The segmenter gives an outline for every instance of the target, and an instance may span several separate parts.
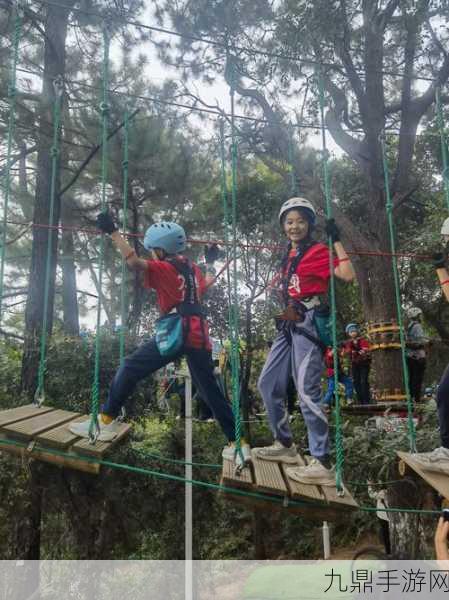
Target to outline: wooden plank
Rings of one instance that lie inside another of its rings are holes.
[[[126,436],[127,436],[132,427],[129,423],[121,423],[118,427],[118,432],[116,437],[112,441],[106,442],[98,441],[94,444],[91,444],[89,440],[84,438],[79,438],[71,447],[69,450],[81,455],[86,455],[101,459],[113,447]]]
[[[30,450],[24,447],[1,444],[1,441],[10,439],[4,434],[0,434],[0,451],[20,457],[24,460],[34,459],[46,462],[62,468],[68,468],[92,474],[98,474],[100,471],[100,465],[97,463],[83,461],[81,457],[80,459],[56,455],[47,452],[43,449],[34,447]]]
[[[62,410],[52,410],[51,412],[43,414],[8,425],[1,427],[1,430],[11,437],[28,440],[32,439],[36,436],[46,431],[71,420],[76,413]]]
[[[235,469],[235,463],[229,460],[223,459],[222,477],[223,485],[227,487],[234,487],[248,489],[253,489],[253,478],[251,468],[251,466],[246,467],[238,474],[236,474]]]
[[[292,465],[283,464],[281,467],[283,471],[289,492],[292,499],[311,499],[315,501],[324,501],[325,499],[319,488],[314,485],[306,484],[295,481],[289,478],[285,469]],[[305,466],[305,462],[302,457],[298,454],[298,466]]]
[[[2,427],[18,421],[47,413],[55,409],[48,407],[44,406],[40,407],[40,408],[33,404],[29,404],[22,406],[6,410],[0,412],[0,428]]]
[[[252,462],[254,469],[254,473],[255,483],[257,490],[278,495],[285,496],[288,492],[280,466],[278,462],[263,460],[257,457],[253,449],[252,456]]]
[[[388,410],[390,415],[400,411],[407,411],[408,407],[406,403],[398,402],[392,402],[390,403],[374,403],[366,405],[358,405],[354,404],[346,406],[341,406],[341,411],[347,414],[361,415],[378,414],[383,414]],[[414,412],[418,411],[418,407],[414,407]]]
[[[436,490],[437,490],[440,495],[449,500],[449,464],[447,474],[428,471],[422,468],[413,457],[413,455],[402,451],[398,451],[397,454],[400,459],[417,474],[429,485]]]
[[[335,486],[319,486],[320,489],[324,497],[329,504],[344,509],[350,510],[354,510],[358,508],[358,504],[344,485],[343,484],[343,489],[345,493],[342,497],[337,494],[337,490]],[[306,457],[306,463],[309,464],[312,459],[311,457]]]
[[[304,517],[308,520],[315,520],[322,523],[322,521],[333,521],[340,520],[345,517],[344,511],[338,510],[327,505],[305,506],[294,506],[289,504],[285,505],[280,502],[272,502],[262,499],[237,495],[230,492],[226,492],[220,491],[220,497],[244,507],[249,511],[262,510],[266,513],[281,512],[286,512]],[[220,484],[225,485],[222,479]]]
[[[35,438],[38,443],[42,445],[54,448],[65,449],[80,439],[78,436],[70,432],[68,425],[77,422],[81,422],[86,419],[86,415],[81,415],[78,413],[73,413],[73,418],[64,424],[44,432],[40,434]]]

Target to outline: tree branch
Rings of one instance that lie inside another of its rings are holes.
[[[91,151],[83,161],[72,178],[69,183],[64,186],[60,192],[60,197],[70,189],[76,182],[81,174],[96,154],[102,147],[102,142],[94,147]],[[112,132],[108,135],[107,140],[109,140],[116,135],[121,128],[126,124],[123,120]],[[129,122],[141,111],[138,107],[129,117]]]

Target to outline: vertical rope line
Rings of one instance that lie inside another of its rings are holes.
[[[291,185],[291,192],[292,196],[296,196],[298,193],[298,184],[294,158],[294,140],[293,135],[294,133],[292,123],[289,124],[288,133],[289,140],[288,147],[288,151],[290,167]]]
[[[34,402],[40,406],[45,402],[44,383],[45,379],[46,363],[48,316],[49,296],[51,269],[51,259],[54,231],[53,227],[54,213],[54,208],[56,193],[56,181],[59,164],[59,149],[61,117],[61,111],[64,87],[62,78],[59,77],[53,81],[54,93],[53,118],[53,139],[50,151],[51,159],[51,174],[50,197],[47,237],[47,246],[45,276],[43,309],[42,326],[40,340],[40,356],[38,372],[38,379]]]
[[[123,235],[126,235],[127,225],[128,196],[129,152],[129,111],[127,105],[125,109],[124,124],[123,161],[122,163],[123,183]],[[122,366],[125,355],[125,342],[126,328],[125,324],[126,318],[126,301],[127,297],[126,290],[126,261],[122,255],[121,266],[121,297],[120,301],[121,305],[120,349],[120,363]]]
[[[230,92],[231,114],[231,196],[232,200],[231,213],[232,237],[232,293],[233,297],[232,308],[231,341],[232,392],[232,401],[235,423],[235,438],[236,449],[242,460],[241,443],[240,391],[239,372],[239,320],[238,293],[237,278],[238,274],[237,269],[237,151],[235,131],[235,92],[234,87],[235,69],[235,65],[232,66]]]
[[[448,153],[443,112],[441,103],[440,88],[437,86],[435,97],[436,97],[437,119],[440,136],[441,146],[441,153],[443,169],[442,174],[444,185],[444,192],[446,207],[449,211],[449,176]]]
[[[226,263],[226,272],[229,322],[231,325],[232,319],[232,303],[231,282],[229,254],[229,232],[230,222],[228,202],[228,191],[226,177],[226,157],[224,137],[224,122],[221,118],[219,123],[220,133],[220,148],[221,170],[221,193],[223,209],[224,223],[224,234]]]
[[[0,324],[2,319],[5,262],[6,258],[6,239],[8,207],[11,190],[11,175],[12,151],[16,114],[15,116],[17,88],[16,90],[17,68],[19,53],[19,45],[21,36],[22,24],[22,15],[21,10],[16,3],[14,6],[14,26],[11,43],[12,49],[8,90],[9,111],[7,135],[7,146],[5,166],[3,182],[3,191],[4,199],[2,225],[2,238],[0,246]]]
[[[336,457],[336,483],[337,491],[341,493],[343,490],[343,476],[344,454],[342,436],[340,405],[340,395],[338,389],[338,353],[336,323],[336,298],[335,285],[334,262],[334,254],[332,238],[328,237],[330,280],[331,318],[331,328],[333,353],[334,375],[335,399],[335,435]],[[326,215],[329,220],[332,216],[332,209],[327,145],[325,120],[324,116],[325,102],[324,86],[321,72],[318,79],[319,85],[320,122],[323,159],[322,160],[324,190],[326,205]]]
[[[395,234],[393,215],[393,205],[390,190],[389,175],[384,136],[381,136],[380,143],[381,143],[382,161],[386,201],[386,210],[387,214],[392,258],[392,264],[395,289],[396,309],[400,333],[401,353],[403,372],[403,378],[407,402],[408,422],[408,427],[410,450],[412,453],[416,453],[416,433],[413,418],[413,404],[410,393],[408,368],[406,357],[406,350],[404,330],[402,314],[399,273],[397,264]]]
[[[103,47],[104,45],[102,72],[102,101],[100,105],[101,121],[101,138],[102,142],[101,165],[101,211],[106,212],[106,191],[108,171],[108,135],[109,113],[108,94],[109,72],[109,59],[110,39],[106,24],[103,28]],[[102,232],[100,242],[99,262],[98,271],[98,284],[99,288],[97,308],[95,351],[94,377],[92,387],[92,400],[91,421],[89,429],[89,438],[92,444],[95,442],[98,435],[99,384],[100,358],[101,343],[100,338],[101,319],[102,309],[102,287],[104,248],[105,245],[104,234]]]

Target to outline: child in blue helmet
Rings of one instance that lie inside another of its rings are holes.
[[[122,407],[138,382],[174,360],[185,356],[195,385],[215,416],[229,442],[223,451],[223,457],[231,460],[235,458],[234,442],[235,438],[233,413],[217,383],[214,374],[208,324],[202,312],[200,300],[206,290],[214,281],[213,263],[217,258],[218,250],[215,245],[206,249],[207,276],[203,276],[199,267],[181,254],[186,246],[186,236],[183,228],[176,223],[168,222],[155,223],[145,232],[144,247],[152,252],[151,260],[138,257],[135,251],[120,234],[109,214],[101,213],[97,219],[97,227],[105,233],[111,235],[112,240],[125,259],[129,268],[143,272],[145,287],[156,291],[158,304],[163,316],[177,311],[181,318],[183,328],[182,345],[175,355],[163,355],[154,337],[145,342],[132,354],[126,358],[113,379],[107,400],[99,417],[99,440],[106,441],[114,439],[117,433],[116,419]],[[90,420],[68,426],[72,433],[88,438]],[[243,458],[248,461],[250,455],[249,446],[242,442]]]

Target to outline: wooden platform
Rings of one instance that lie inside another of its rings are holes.
[[[446,474],[424,470],[414,458],[414,455],[409,453],[398,451],[397,454],[400,460],[399,467],[400,475],[404,477],[409,474],[418,475],[423,480],[432,488],[437,491],[440,495],[447,500],[449,500],[449,462],[448,465],[448,473]]]
[[[394,401],[394,402],[363,404],[353,404],[341,407],[341,412],[350,415],[366,415],[383,414],[387,411],[391,414],[407,411],[408,409],[407,403]]]
[[[117,437],[112,442],[98,442],[93,445],[89,441],[71,433],[68,428],[69,424],[87,419],[88,415],[46,407],[38,407],[34,405],[28,405],[0,412],[0,451],[10,453],[51,463],[60,466],[95,474],[99,473],[101,465],[97,461],[101,460],[113,447],[129,433],[131,425],[124,423],[120,425]],[[17,442],[16,446],[11,442]]]
[[[253,450],[252,457],[252,464],[239,475],[235,474],[234,462],[223,460],[223,466],[221,482],[223,486],[274,497],[283,503],[233,494],[231,491],[224,491],[223,495],[229,499],[243,504],[250,508],[263,508],[267,510],[287,510],[291,513],[302,514],[312,519],[333,521],[346,516],[348,512],[358,509],[358,504],[345,487],[345,496],[339,497],[335,487],[309,485],[296,482],[287,477],[286,468],[295,465],[263,460],[256,457]],[[305,504],[301,506],[289,504],[289,501],[304,502]],[[304,459],[298,455],[298,465],[306,465]]]

